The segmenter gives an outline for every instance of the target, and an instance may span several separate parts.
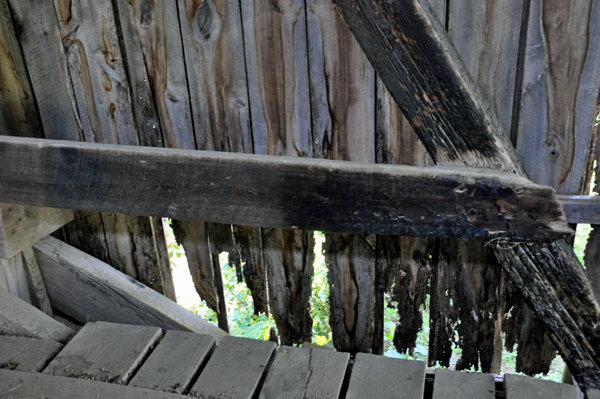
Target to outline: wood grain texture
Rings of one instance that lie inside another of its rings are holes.
[[[49,399],[96,399],[100,397],[107,398],[134,399],[142,397],[148,399],[174,399],[182,396],[163,392],[100,382],[49,375],[41,373],[29,373],[7,370],[0,370],[0,391],[5,392],[4,397],[13,399],[22,398],[36,398],[43,397]]]
[[[561,202],[564,213],[569,223],[600,224],[600,197],[596,195],[589,196],[579,195],[557,195],[557,199]]]
[[[0,331],[2,334],[15,335],[26,337],[48,339],[60,342],[64,342],[70,338],[75,332],[39,310],[10,293],[0,289]]]
[[[64,345],[54,341],[45,339],[37,339],[13,336],[8,336],[0,335],[0,369],[8,369],[27,372],[40,372],[57,353],[62,349]]]
[[[23,206],[8,204],[0,204],[0,258],[9,258],[29,247],[36,242],[62,227],[74,218],[72,210]]]
[[[495,399],[495,383],[494,376],[489,374],[469,373],[455,371],[447,369],[435,369],[435,376],[433,394],[433,399],[449,399],[468,398],[491,399]]]
[[[213,325],[179,306],[174,302],[121,273],[104,263],[52,237],[48,237],[35,245],[34,249],[44,277],[53,306],[71,317],[84,323],[90,321],[103,321],[155,326],[167,329],[197,332],[212,335],[219,341],[226,334]]]
[[[45,283],[32,247],[30,247],[25,249],[21,252],[26,270],[27,270],[27,276],[32,304],[37,307],[49,316],[53,315]]]
[[[519,375],[507,374],[504,377],[504,391],[507,398],[522,399],[546,398],[559,399],[577,399],[579,396],[576,386],[559,383]]]
[[[166,332],[163,338],[129,383],[129,386],[145,388],[181,394],[188,386],[215,346],[215,339],[211,336],[171,330]]]
[[[0,288],[16,296],[29,304],[33,304],[34,303],[30,289],[30,285],[28,282],[27,269],[22,254],[19,253],[10,258],[0,258]]]
[[[46,373],[61,376],[89,379],[118,384],[126,384],[149,352],[162,335],[162,330],[156,327],[138,326],[98,322],[86,324],[43,371]]]
[[[254,397],[262,377],[267,368],[276,348],[275,343],[228,336],[224,338],[216,349],[208,363],[198,379],[191,389],[189,395],[193,397],[206,398],[250,399]]]
[[[266,268],[263,250],[263,243],[261,229],[257,227],[243,226],[233,226],[235,244],[238,248],[241,257],[244,261],[243,274],[244,280],[252,295],[254,311],[257,315],[261,313],[268,314],[269,310],[268,302],[267,285]]]
[[[359,353],[356,357],[356,361],[353,367],[346,399],[378,398],[382,399],[393,398],[409,399],[422,397],[425,383],[425,363],[417,361],[404,360]]]
[[[259,399],[321,398],[326,399],[339,398],[349,358],[349,353],[336,353],[331,351],[319,349],[307,349],[282,346],[278,350],[267,377],[259,395]]]
[[[0,171],[0,180],[7,187],[0,195],[0,200],[8,202],[200,220],[216,222],[325,231],[470,238],[509,238],[513,240],[551,240],[571,235],[558,203],[552,200],[552,190],[532,184],[526,179],[504,172],[458,168],[421,168],[251,155],[74,143],[22,138],[5,137],[0,139],[0,152],[11,166]],[[24,161],[29,169],[23,174]]]

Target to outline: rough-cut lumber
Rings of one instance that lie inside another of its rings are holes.
[[[25,302],[8,292],[0,289],[0,333],[10,335],[17,335],[25,337],[49,339],[59,342],[64,342],[72,336],[75,332],[52,318],[31,305]]]
[[[517,399],[578,399],[579,395],[576,387],[572,385],[558,383],[529,377],[520,375],[506,374],[504,377],[504,390],[506,398]]]
[[[0,289],[9,292],[29,304],[33,304],[34,302],[30,290],[26,268],[22,254],[18,252],[18,254],[8,259],[0,258]]]
[[[42,372],[62,376],[95,380],[119,384],[127,384],[132,375],[143,361],[148,353],[162,335],[162,329],[155,327],[139,326],[99,322],[86,324]]]
[[[181,395],[152,390],[94,381],[56,376],[40,373],[29,373],[7,370],[0,370],[0,390],[2,398],[34,398],[57,399],[93,399],[104,398],[127,399],[181,399]]]
[[[495,380],[493,375],[481,373],[472,373],[460,372],[448,369],[435,369],[435,375],[433,393],[433,399],[457,399],[466,398],[493,399],[496,397],[495,392]]]
[[[579,195],[557,195],[557,198],[561,204],[568,223],[600,224],[600,196],[594,195],[595,196]]]
[[[163,338],[129,383],[130,386],[153,389],[180,394],[187,389],[192,379],[203,365],[215,346],[215,339],[207,335],[172,330],[166,332]]]
[[[334,0],[367,55],[418,134],[436,163],[503,169],[525,175],[524,170],[507,136],[467,72],[444,30],[427,3],[417,0],[374,1],[362,0]],[[517,252],[521,247],[496,246],[494,250],[507,274],[520,291],[528,305],[534,309],[578,382],[585,388],[600,388],[600,309],[580,264],[572,252],[566,262],[561,262],[559,247],[568,247],[564,241],[551,248],[547,245],[533,245],[526,263],[535,266],[526,271]],[[565,268],[546,268],[548,260],[562,264]],[[571,298],[577,298],[579,306],[572,306]],[[558,282],[569,281],[567,289]],[[548,291],[548,286],[556,289]],[[583,319],[590,321],[584,325]]]
[[[63,348],[63,344],[47,339],[39,339],[11,336],[0,335],[0,369],[4,368],[14,370],[28,372],[40,372],[56,354]]]
[[[0,204],[0,258],[9,258],[60,228],[72,220],[73,220],[73,212],[65,209],[46,208],[6,204]]]
[[[0,155],[7,166],[0,171],[0,182],[5,188],[0,194],[0,201],[25,204],[201,220],[239,224],[326,231],[469,238],[508,238],[512,240],[553,240],[571,235],[551,189],[532,184],[526,179],[498,171],[448,168],[419,168],[265,156],[105,145],[9,137],[0,138]]]
[[[52,237],[48,237],[38,242],[34,247],[38,262],[47,285],[48,292],[53,306],[64,313],[84,323],[90,321],[103,321],[154,326],[166,329],[190,331],[212,335],[219,341],[226,334],[215,326],[133,279],[119,272],[108,265]]]
[[[46,287],[32,247],[30,247],[23,250],[21,254],[27,273],[27,279],[29,284],[30,296],[33,305],[37,307],[45,313],[52,317],[53,314]]]

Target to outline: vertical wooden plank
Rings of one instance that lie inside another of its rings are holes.
[[[0,258],[0,289],[9,292],[26,302],[32,305],[32,300],[27,277],[26,268],[22,254],[19,253],[8,259]]]
[[[51,316],[53,314],[46,287],[37,260],[31,246],[21,252],[27,272],[27,279],[33,304],[45,313]]]
[[[261,313],[268,314],[269,310],[268,304],[267,285],[266,269],[263,252],[263,243],[261,229],[256,227],[240,226],[233,226],[235,240],[235,244],[238,248],[241,259],[244,261],[243,274],[244,279],[252,295],[254,307],[254,313],[257,315]]]
[[[37,339],[13,336],[0,336],[0,369],[5,368],[19,371],[30,372],[40,372],[52,358],[62,349],[64,345],[54,341],[45,339]]]

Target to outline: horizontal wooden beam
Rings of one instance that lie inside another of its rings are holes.
[[[5,137],[0,139],[0,161],[4,165],[0,172],[0,202],[139,215],[170,217],[179,219],[258,226],[350,233],[494,239],[508,239],[516,241],[543,241],[554,240],[572,235],[553,190],[510,173],[490,170],[450,167],[423,168],[282,157],[111,145]]]
[[[600,224],[600,196],[565,195],[557,195],[558,199],[561,203],[568,223]]]

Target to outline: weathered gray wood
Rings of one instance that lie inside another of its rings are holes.
[[[493,399],[496,397],[495,392],[495,380],[493,375],[480,373],[470,373],[454,371],[449,369],[435,369],[435,375],[433,393],[433,399],[453,399],[466,398]]]
[[[215,345],[215,340],[212,336],[171,330],[166,332],[164,337],[132,379],[128,385],[137,387],[146,388],[181,394],[187,388],[193,378],[205,361]]]
[[[265,371],[275,351],[276,343],[229,336],[223,338],[199,378],[190,390],[190,397],[206,398],[249,399],[253,398]]]
[[[91,399],[104,398],[127,399],[136,399],[142,397],[146,399],[180,399],[182,395],[177,395],[158,391],[93,381],[49,375],[41,373],[29,373],[7,370],[0,370],[0,391],[3,398],[11,399],[30,398],[63,399]]]
[[[63,325],[31,305],[23,301],[6,291],[0,289],[0,331],[2,334],[23,336],[24,337],[50,339],[59,342],[64,342],[70,338],[74,333],[74,331]]]
[[[73,220],[73,211],[62,209],[34,207],[8,204],[0,204],[0,258],[9,258],[21,251],[29,247],[36,242]]]
[[[532,184],[525,179],[499,171],[444,168],[416,168],[404,166],[353,164],[345,162],[234,154],[61,142],[35,139],[0,137],[0,152],[10,167],[0,170],[0,181],[7,188],[0,193],[0,200],[8,202],[188,219],[203,219],[216,222],[327,231],[471,238],[509,238],[513,240],[551,240],[571,235],[551,190]],[[228,193],[227,200],[223,201],[223,193]]]
[[[561,204],[568,223],[573,223],[600,224],[600,196],[574,195],[557,195],[557,198]]]
[[[32,247],[30,247],[23,250],[21,253],[27,272],[27,279],[29,284],[30,296],[33,305],[37,307],[45,313],[51,316],[53,314],[46,287]]]
[[[600,390],[587,390],[585,398],[588,399],[600,399]]]
[[[504,377],[504,391],[507,399],[534,399],[538,398],[551,399],[575,399],[579,398],[578,391],[575,386],[566,384],[553,382],[520,375],[506,374]]]
[[[169,330],[189,331],[213,335],[218,341],[226,334],[215,326],[181,307],[162,295],[119,272],[108,265],[52,237],[48,237],[36,244],[34,248],[53,306],[68,315],[84,323],[97,320],[143,325],[157,326]]]
[[[46,373],[61,376],[89,379],[120,384],[126,384],[149,352],[162,335],[162,330],[157,327],[138,326],[99,322],[86,324],[43,371]]]
[[[13,336],[8,336],[0,335],[0,368],[28,372],[40,372],[56,354],[62,349],[64,345],[54,341],[45,339],[37,339]]]
[[[26,266],[25,267],[24,259],[21,253],[19,253],[8,259],[0,258],[0,289],[7,291],[29,304],[33,304],[34,303],[28,282]]]
[[[373,355],[358,353],[353,367],[346,399],[392,399],[409,399],[422,397],[424,391],[426,366],[424,362],[389,358]]]
[[[349,359],[349,353],[337,353],[329,350],[296,348],[285,346],[280,346],[260,393],[259,399],[279,399],[312,398],[334,399],[339,397]]]

